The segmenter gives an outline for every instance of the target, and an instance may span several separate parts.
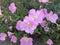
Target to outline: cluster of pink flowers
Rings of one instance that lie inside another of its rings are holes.
[[[30,9],[28,13],[28,16],[25,16],[23,20],[24,21],[19,20],[17,21],[16,28],[18,31],[25,31],[26,33],[33,34],[39,24],[40,25],[44,28],[45,33],[46,32],[50,31],[49,30],[49,28],[46,23],[46,20],[52,22],[50,23],[55,23],[55,25],[58,18],[58,16],[55,12],[54,14],[53,11],[50,11],[49,14],[46,8],[42,8],[44,9],[34,10],[36,9]],[[31,38],[25,37],[25,36],[21,38],[20,41],[21,45],[33,45],[32,41],[34,40]],[[8,31],[7,33],[9,37],[11,40],[10,41],[14,43],[18,42],[17,41],[17,37],[13,34],[15,33],[10,32]],[[16,7],[14,2],[12,2],[9,7],[10,12],[13,14],[15,13],[17,8]],[[0,40],[4,41],[7,36],[5,33],[0,33]],[[48,39],[47,42],[48,45],[53,45],[53,41],[50,39]],[[39,2],[43,2],[44,3],[49,2],[49,0],[38,0]],[[10,26],[9,29],[11,31],[13,30],[13,26]],[[1,8],[0,10],[0,14],[2,14]],[[7,20],[5,20],[5,23],[7,23]],[[46,19],[45,20],[45,18],[46,18]]]
[[[11,40],[9,40],[13,43],[16,43],[17,42],[17,38],[14,34],[14,33],[8,31],[7,33],[9,37]]]
[[[20,21],[22,20],[17,21],[16,28],[18,31],[25,31],[27,33],[33,34],[35,30],[39,24],[44,28],[46,32],[50,31],[46,29],[49,29],[45,23],[45,19],[43,18],[45,18],[52,23],[55,23],[55,25],[58,18],[58,16],[55,12],[54,15],[52,11],[51,10],[49,14],[47,11],[48,10],[44,8],[44,9],[37,10],[33,9],[32,8],[29,12],[27,17],[26,15],[23,21]]]
[[[42,23],[43,20],[45,16],[44,17],[43,9],[39,10],[36,11],[35,9],[31,9],[29,12],[28,16],[25,16],[24,20],[22,22],[21,20],[17,21],[16,28],[16,29],[20,31],[24,31],[28,33],[33,34],[34,30],[37,28],[38,24]]]
[[[8,35],[11,40],[9,40],[13,43],[16,43],[17,42],[17,38],[14,34],[14,33],[8,31],[6,35],[5,33],[0,33],[0,39],[1,41],[5,41],[5,40],[7,36],[7,35],[8,33]],[[32,41],[33,43],[33,39],[31,38],[29,38],[24,36],[24,38],[23,36],[20,40],[21,45],[29,45],[27,44],[32,45],[33,45]]]
[[[7,34],[4,33],[0,33],[0,39],[1,41],[5,41],[6,39],[7,35],[11,40],[10,40],[12,43],[16,43],[17,42],[17,37],[14,35],[14,33],[10,32],[11,31],[13,30],[13,26],[9,26],[9,29],[10,31],[7,32]],[[28,17],[25,17],[25,19],[24,22],[21,21],[18,21],[19,24],[16,24],[19,25],[18,27],[20,27],[18,29],[21,28],[22,30],[21,31],[23,31],[24,29],[23,27],[24,25],[22,25],[22,24],[25,24],[26,25],[26,29],[27,29],[26,32],[29,32],[27,30],[30,29],[27,26],[29,26],[29,23],[30,23],[29,20],[31,20]],[[29,44],[29,45],[33,45],[32,41],[34,40],[32,38],[25,37],[25,36],[20,39],[21,45],[28,45]],[[11,13],[14,14],[16,12],[16,6],[15,6],[15,3],[13,2],[10,4],[9,9]],[[7,19],[5,20],[5,24],[8,24],[8,20]],[[2,10],[0,9],[0,15],[2,15]],[[25,23],[27,23],[28,22],[28,24],[27,25]],[[33,27],[35,28],[34,25],[32,27]],[[20,25],[22,25],[21,27]],[[28,20],[25,20],[28,19]],[[27,22],[26,21],[27,21]],[[25,23],[24,22],[25,22]],[[31,22],[32,23],[32,22]],[[20,24],[21,23],[21,24]],[[20,24],[20,25],[19,24]],[[32,28],[31,28],[32,29]]]
[[[32,9],[28,12],[28,16],[25,16],[25,18],[23,19],[23,21],[19,20],[17,21],[16,28],[18,31],[25,31],[27,33],[33,34],[38,25],[41,25],[44,29],[45,32],[49,32],[49,27],[47,26],[47,24],[46,24],[46,20],[51,22],[51,23],[55,23],[55,25],[58,18],[58,15],[56,13],[54,13],[51,11],[48,13],[48,12],[46,8],[40,9],[39,10]],[[47,40],[47,43],[48,45],[53,45],[53,41],[50,39]],[[25,41],[21,41],[21,45],[27,44],[26,45],[29,45]],[[32,44],[28,42],[30,45],[33,45]],[[45,20],[45,18],[47,19]],[[21,40],[23,40],[23,38]],[[25,38],[25,37],[24,38]],[[22,44],[23,43],[23,44]]]

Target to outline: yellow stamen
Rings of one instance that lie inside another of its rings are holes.
[[[51,17],[47,17],[50,19],[52,19],[52,16],[49,16]]]
[[[29,39],[26,37],[25,38],[25,42],[28,42]]]
[[[42,0],[42,2],[46,2],[46,0]]]
[[[39,17],[35,15],[34,17],[34,21],[35,20]]]
[[[31,26],[30,22],[27,22],[27,26],[30,27]]]

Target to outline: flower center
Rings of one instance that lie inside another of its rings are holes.
[[[13,9],[16,9],[16,7],[13,7]]]
[[[35,21],[38,17],[36,14],[34,17],[34,19]]]
[[[30,27],[31,26],[30,22],[27,22],[27,26]]]
[[[46,2],[46,0],[42,0],[42,2]]]
[[[28,42],[29,39],[27,38],[25,38],[25,42]]]
[[[52,16],[49,16],[51,17],[47,17],[50,19],[52,19]]]

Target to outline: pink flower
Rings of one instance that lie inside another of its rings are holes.
[[[17,41],[17,40],[16,36],[12,35],[14,36],[11,36],[11,42],[16,43]]]
[[[57,19],[58,19],[58,15],[54,13],[54,15],[52,11],[50,11],[50,13],[46,15],[46,19],[52,22],[52,23],[56,23]]]
[[[47,26],[47,24],[45,20],[40,24],[43,28]]]
[[[13,26],[10,26],[9,29],[11,32],[13,30]]]
[[[36,24],[41,23],[42,23],[42,22],[44,18],[44,16],[43,9],[39,10],[36,11],[35,9],[31,9],[29,12],[29,17],[33,18],[32,19],[32,21],[33,19]]]
[[[49,32],[49,27],[45,26],[47,27],[44,27],[44,31],[47,32]]]
[[[35,29],[36,29],[37,25],[36,24],[32,19],[31,17],[25,16],[24,21],[22,21],[26,24],[23,25],[25,26],[24,29],[26,33],[28,33],[33,34]]]
[[[53,45],[53,41],[50,39],[48,39],[47,42],[48,45]]]
[[[32,38],[24,37],[22,37],[20,41],[21,44],[19,45],[33,45],[33,41],[32,43],[33,39]]]
[[[13,2],[12,2],[9,7],[9,11],[10,10],[12,14],[15,13],[16,9],[15,3]]]
[[[48,0],[38,0],[41,4],[41,2],[44,3],[48,3],[50,1]]]
[[[6,18],[4,21],[5,24],[8,24],[8,20]]]
[[[45,32],[49,32],[49,27],[47,26],[47,22],[44,20],[40,25],[43,27]]]
[[[5,41],[5,40],[7,36],[5,33],[0,33],[0,39],[1,41]]]
[[[18,22],[17,20],[16,29],[19,31],[24,31],[24,26],[25,28],[24,23],[24,22],[20,20]]]
[[[10,39],[11,37],[13,34],[13,33],[8,31],[7,33],[9,37]]]

